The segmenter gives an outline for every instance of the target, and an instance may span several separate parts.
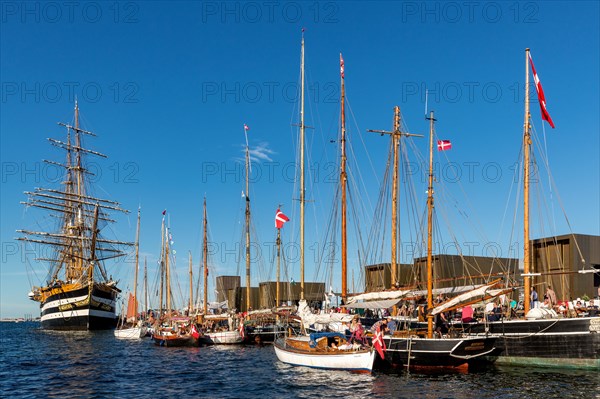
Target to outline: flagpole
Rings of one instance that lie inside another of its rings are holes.
[[[523,166],[524,170],[523,183],[524,225],[524,250],[523,257],[524,267],[523,272],[526,276],[524,279],[524,311],[525,315],[530,311],[530,301],[532,278],[529,274],[531,273],[530,256],[529,227],[529,178],[530,170],[529,166],[530,160],[530,147],[531,143],[530,130],[529,83],[529,48],[525,48],[525,104],[524,123],[523,146],[523,155],[524,153]]]

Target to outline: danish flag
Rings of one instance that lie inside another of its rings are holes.
[[[438,151],[443,151],[451,149],[452,147],[450,140],[438,140],[437,143],[437,147]]]
[[[283,227],[284,223],[289,221],[289,218],[280,211],[280,209],[277,209],[275,219],[275,225],[277,229],[281,229]]]
[[[379,327],[378,325],[373,339],[372,342],[373,347],[378,351],[379,355],[383,360],[384,358],[384,352],[386,349],[385,343],[383,339],[383,334],[381,331],[380,325]]]
[[[547,110],[545,97],[541,83],[537,74],[530,54],[529,55],[529,61],[531,65],[532,70],[537,93],[541,111],[542,119],[547,121],[552,128],[556,128]]]

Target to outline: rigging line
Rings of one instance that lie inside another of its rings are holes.
[[[550,167],[549,162],[547,156],[545,158],[542,152],[542,159],[545,163],[548,172],[549,184],[549,188],[552,194],[552,187],[554,187],[554,191],[564,217],[569,229],[570,234],[574,237],[574,233],[566,212],[566,210],[563,203],[555,181],[550,171]],[[581,250],[579,244],[575,238],[574,242],[581,260],[585,263],[585,261]],[[539,148],[540,146],[537,134],[535,134],[536,142]],[[554,215],[554,210],[551,214]]]

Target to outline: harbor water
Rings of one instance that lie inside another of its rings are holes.
[[[41,330],[36,322],[0,323],[0,398],[253,398],[458,398],[600,398],[600,376],[597,371],[543,369],[492,366],[460,373],[375,372],[371,375],[310,369],[290,366],[278,362],[272,346],[219,346],[195,348],[167,348],[154,346],[150,339],[132,341],[115,339],[112,331],[94,332],[54,332]]]

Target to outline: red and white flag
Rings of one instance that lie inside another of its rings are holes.
[[[283,227],[284,223],[289,221],[289,218],[280,211],[280,209],[277,209],[275,219],[275,225],[277,229],[281,229]]]
[[[450,140],[438,140],[437,143],[437,147],[438,151],[443,151],[448,150],[452,148],[452,144],[451,144]]]
[[[245,131],[249,131],[251,129],[247,126],[249,125],[244,124],[244,129]]]
[[[537,74],[530,54],[529,55],[529,60],[532,70],[537,93],[538,99],[540,106],[542,117],[542,119],[547,121],[552,128],[556,128],[547,110],[545,97],[541,83]]]
[[[377,326],[375,334],[373,339],[372,342],[373,347],[376,349],[382,359],[384,359],[384,352],[386,349],[385,343],[383,339],[383,334],[381,330],[380,326]]]
[[[340,70],[341,78],[344,79],[344,61],[342,57],[342,55],[340,52]]]
[[[197,329],[195,324],[192,324],[191,333],[192,337],[196,339],[198,339],[200,336],[200,334],[198,330]]]

